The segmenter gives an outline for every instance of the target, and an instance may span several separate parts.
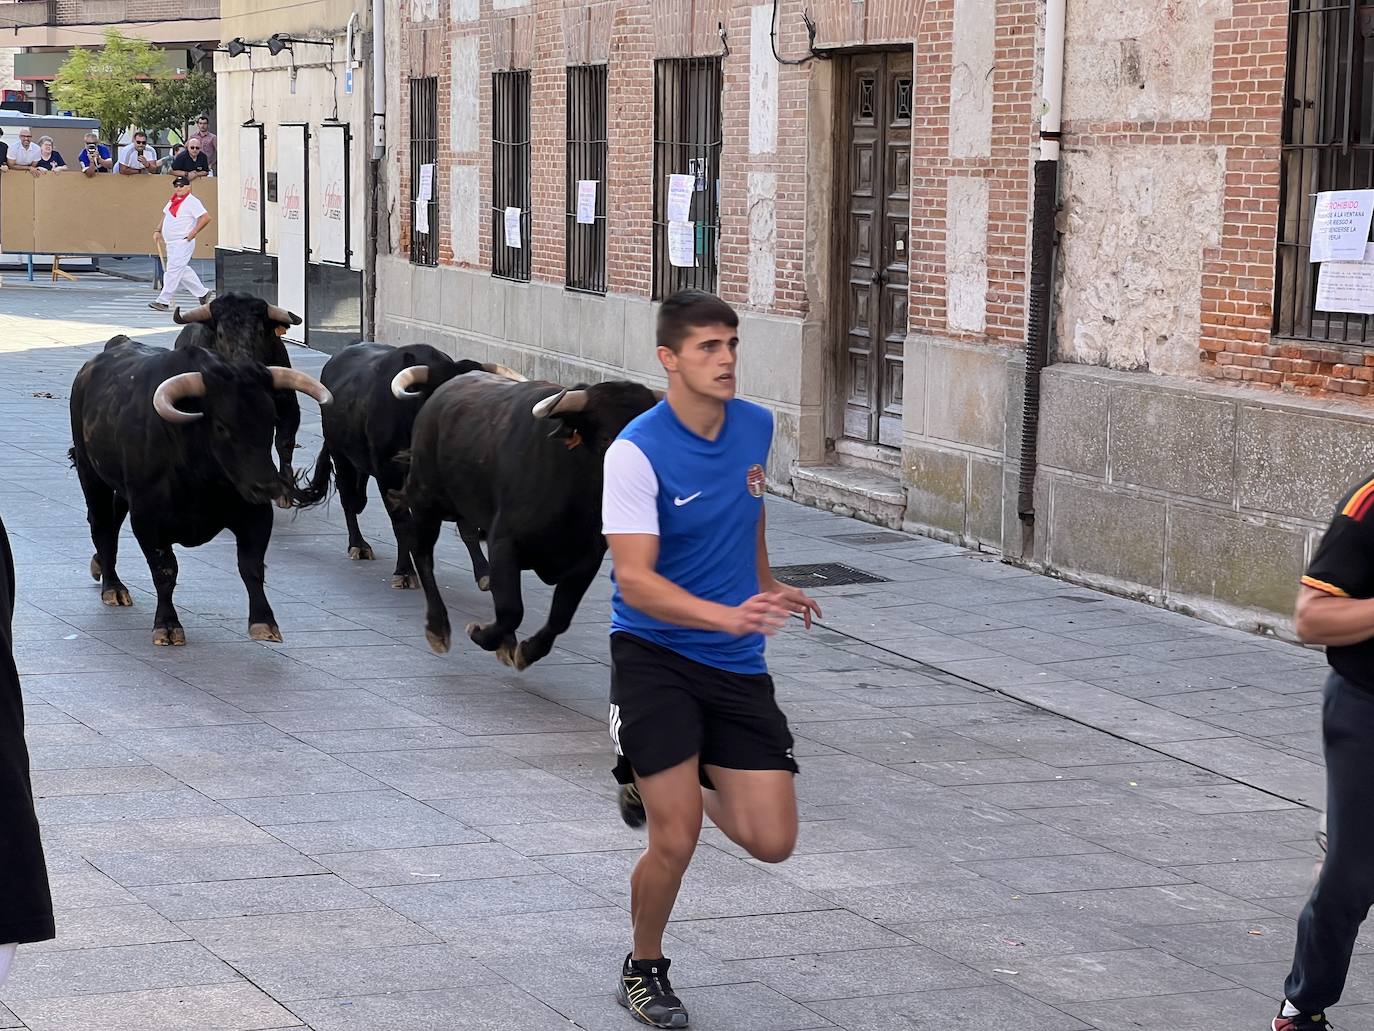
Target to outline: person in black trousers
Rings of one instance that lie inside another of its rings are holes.
[[[1271,1031],[1320,1031],[1328,1027],[1325,1010],[1342,995],[1357,933],[1374,900],[1374,736],[1374,478],[1350,491],[1341,501],[1301,584],[1295,615],[1296,632],[1305,643],[1325,645],[1330,671],[1324,690],[1322,718],[1324,749],[1327,769],[1326,852],[1315,887],[1299,919],[1294,960],[1286,985],[1284,1003],[1271,1025]]]
[[[24,730],[23,702],[13,652],[12,618],[15,598],[15,581],[13,557],[4,524],[0,520],[0,984],[5,982],[17,945],[54,938],[55,930],[49,884],[33,800]]]

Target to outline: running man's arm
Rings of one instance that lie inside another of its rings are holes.
[[[708,601],[692,594],[654,571],[659,549],[659,536],[647,534],[608,534],[607,538],[612,555],[616,579],[623,598],[630,606],[658,620],[689,628],[722,632],[737,636],[753,633],[772,633],[786,622],[786,611],[780,594],[761,593],[734,607]]]
[[[1300,589],[1295,612],[1295,626],[1298,636],[1304,643],[1331,646],[1343,646],[1356,644],[1374,637],[1374,598],[1360,599],[1341,596],[1304,584]]]
[[[1374,522],[1366,522],[1357,501],[1362,495],[1358,491],[1336,516],[1324,535],[1303,577],[1295,611],[1295,629],[1304,643],[1334,646],[1357,644],[1374,636],[1374,562]]]
[[[761,591],[781,596],[784,600],[784,604],[790,613],[801,615],[807,628],[811,628],[813,613],[816,618],[822,618],[820,606],[799,588],[781,583],[773,575],[769,558],[766,539],[766,509],[761,509],[758,527],[757,558],[757,571]]]
[[[194,241],[195,236],[199,234],[211,220],[211,216],[207,212],[198,218],[191,232],[186,237],[186,241],[190,242]]]

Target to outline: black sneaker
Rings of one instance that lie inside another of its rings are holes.
[[[684,1028],[688,1026],[688,1013],[673,991],[668,977],[669,959],[633,961],[628,953],[620,977],[616,1000],[629,1011],[639,1022],[657,1028]]]
[[[1271,1025],[1271,1031],[1328,1031],[1331,1027],[1324,1013],[1310,1014],[1300,1014],[1293,1016],[1284,1016],[1281,1011],[1280,1015],[1275,1017]]]
[[[619,791],[618,802],[620,814],[626,825],[636,829],[644,826],[646,819],[646,812],[640,795],[636,785],[632,784],[621,785]]]

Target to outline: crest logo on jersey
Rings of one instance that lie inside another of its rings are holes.
[[[758,464],[753,464],[747,470],[746,479],[748,491],[755,498],[763,497],[766,487],[766,480],[764,468]]]

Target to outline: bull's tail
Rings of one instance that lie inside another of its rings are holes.
[[[328,448],[323,446],[318,457],[311,479],[304,485],[297,489],[292,500],[296,507],[304,508],[319,504],[328,496],[333,464]]]

